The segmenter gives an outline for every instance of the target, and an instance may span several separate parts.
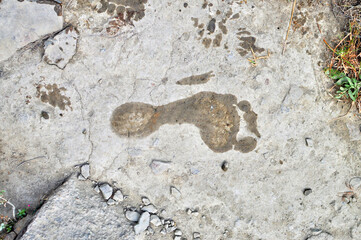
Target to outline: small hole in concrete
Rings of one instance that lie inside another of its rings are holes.
[[[46,111],[42,111],[41,113],[41,117],[43,117],[45,119],[49,119],[49,115]]]
[[[312,193],[312,189],[310,188],[305,188],[303,189],[303,193],[306,197],[307,196]]]

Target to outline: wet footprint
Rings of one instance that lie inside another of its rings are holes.
[[[225,152],[232,149],[245,153],[247,153],[255,149],[257,145],[257,140],[252,137],[245,137],[237,141],[236,137],[239,130],[240,119],[235,106],[237,105],[241,110],[245,112],[244,116],[248,129],[258,137],[260,137],[257,127],[257,114],[251,110],[251,105],[246,101],[242,101],[237,104],[237,99],[234,95],[228,94],[219,94],[212,92],[201,92],[190,97],[176,101],[160,106],[155,106],[143,103],[126,103],[115,109],[111,118],[111,124],[114,131],[121,136],[134,137],[144,137],[149,135],[159,129],[159,127],[165,124],[176,124],[189,123],[193,124],[199,128],[201,137],[207,146],[215,152]]]

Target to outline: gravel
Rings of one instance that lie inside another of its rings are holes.
[[[102,194],[104,199],[107,200],[111,197],[113,193],[113,189],[112,188],[109,184],[106,183],[101,185],[100,186],[99,188]]]
[[[134,230],[137,235],[143,232],[148,228],[150,219],[150,214],[147,212],[143,212],[141,216],[140,217],[138,224],[134,226]]]

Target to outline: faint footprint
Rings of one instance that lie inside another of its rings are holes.
[[[237,141],[236,137],[239,130],[240,122],[240,118],[236,109],[237,99],[234,95],[228,94],[219,94],[212,92],[201,92],[190,97],[176,101],[160,106],[154,106],[149,104],[132,102],[123,104],[115,109],[111,118],[111,124],[114,131],[121,136],[134,137],[144,137],[149,135],[159,129],[159,127],[165,124],[176,124],[189,123],[193,124],[199,128],[201,137],[207,146],[215,152],[225,152],[232,149],[245,153],[248,153],[256,148],[257,142],[255,138],[248,136]],[[257,127],[257,115],[251,109],[251,105],[246,101],[240,101],[238,107],[245,112],[244,116],[248,127],[256,136],[260,137]]]

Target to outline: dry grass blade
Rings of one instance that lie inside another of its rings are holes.
[[[282,55],[284,54],[286,47],[288,37],[289,33],[292,23],[294,12],[296,4],[296,0],[294,0],[292,9],[291,13],[291,17],[289,23],[288,28],[285,39],[283,48]]]

